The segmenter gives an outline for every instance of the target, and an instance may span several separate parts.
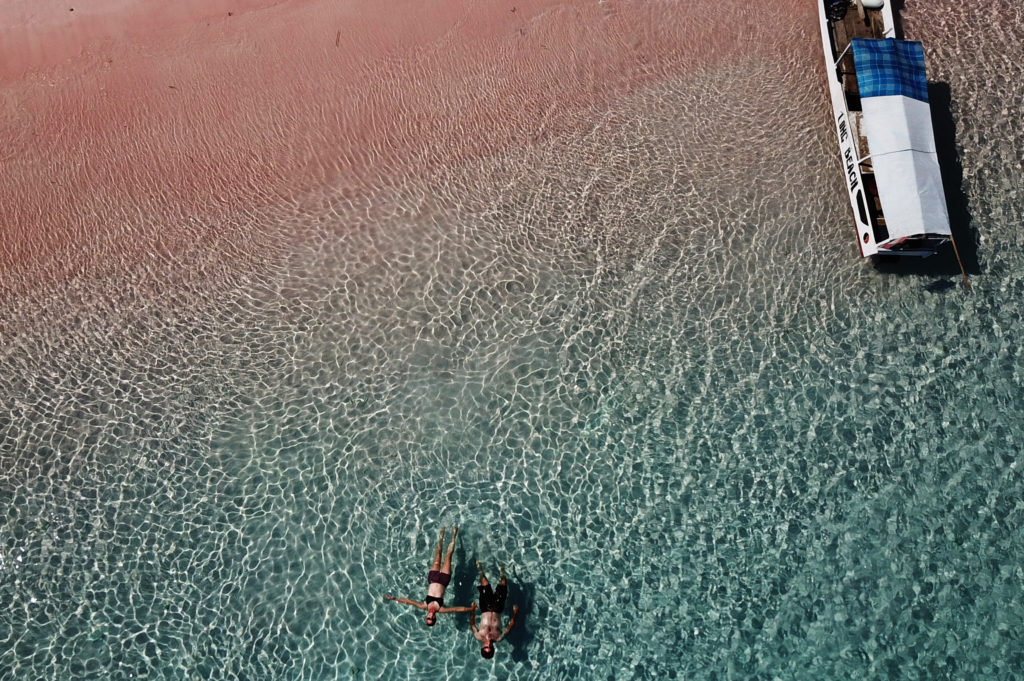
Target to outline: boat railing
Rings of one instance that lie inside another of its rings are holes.
[[[835,60],[833,65],[838,68],[841,62],[846,56],[852,48],[852,41],[847,43],[846,47],[843,50]]]

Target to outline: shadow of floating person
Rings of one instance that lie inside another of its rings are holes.
[[[460,534],[457,543],[453,561],[452,582],[449,587],[452,599],[449,604],[446,600],[446,605],[463,606],[469,606],[475,601],[477,596],[476,583],[475,559],[469,556],[465,550],[464,537]],[[454,613],[454,622],[461,633],[470,632],[469,613]]]
[[[928,92],[937,153],[952,235],[955,241],[965,270],[969,275],[981,273],[978,258],[978,236],[971,227],[972,220],[967,197],[963,189],[963,169],[957,152],[956,139],[956,124],[952,114],[951,88],[948,83],[929,83]],[[882,256],[874,258],[874,264],[877,271],[888,274],[946,277],[960,276],[960,269],[953,246],[947,244],[937,254],[927,258],[919,258],[892,256]],[[932,282],[926,287],[929,292],[939,292],[953,286],[942,286],[940,282]]]
[[[506,608],[506,616],[511,615],[512,605],[518,605],[519,609],[515,626],[504,639],[511,649],[511,658],[517,662],[525,662],[529,660],[528,651],[529,645],[533,641],[535,628],[534,622],[542,615],[535,610],[535,588],[533,584],[522,582],[517,577],[510,577],[508,583],[509,593]]]

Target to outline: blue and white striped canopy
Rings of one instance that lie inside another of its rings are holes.
[[[898,40],[890,38],[877,40],[871,39],[852,39],[852,47],[861,98],[894,95],[900,95],[927,102],[928,95],[923,46],[920,42]]]

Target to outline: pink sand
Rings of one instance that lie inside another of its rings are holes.
[[[0,297],[55,277],[98,270],[111,251],[123,256],[170,252],[197,236],[188,229],[190,216],[243,215],[261,207],[289,202],[311,188],[328,185],[350,192],[371,192],[378,184],[520,145],[585,124],[593,107],[652,81],[755,49],[748,42],[747,10],[710,1],[633,3],[626,0],[449,0],[427,3],[411,0],[176,0],[172,4],[135,0],[9,0],[0,7],[0,99],[3,108],[0,155]],[[799,0],[765,0],[758,8],[812,27],[813,6]]]

